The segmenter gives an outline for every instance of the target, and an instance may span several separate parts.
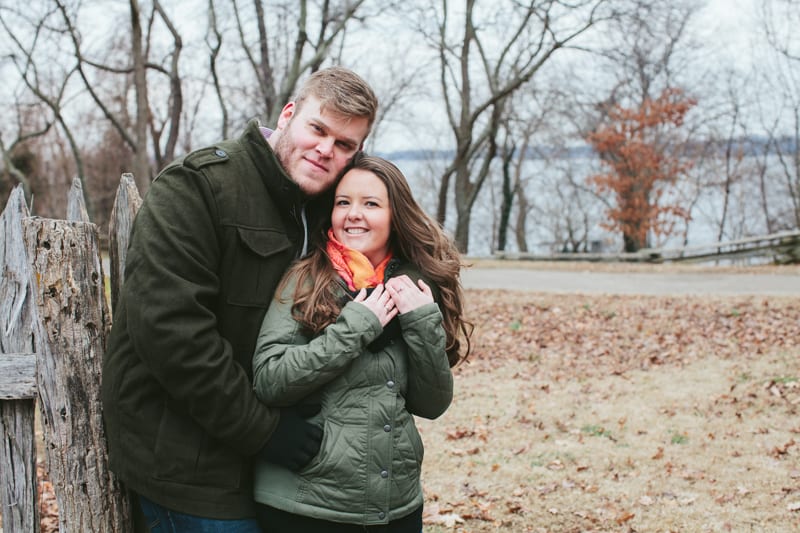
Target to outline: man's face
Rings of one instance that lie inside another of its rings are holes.
[[[268,140],[284,169],[306,195],[312,196],[320,193],[332,186],[339,174],[360,147],[368,132],[368,120],[364,117],[348,117],[329,111],[321,111],[319,100],[310,96],[302,104],[298,110],[297,103],[291,102],[284,107],[275,130]]]

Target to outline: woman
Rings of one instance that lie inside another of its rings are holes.
[[[422,495],[420,476],[423,448],[412,415],[433,419],[444,413],[452,400],[453,380],[450,368],[469,354],[471,325],[463,317],[459,253],[435,221],[428,217],[414,200],[403,174],[392,164],[384,159],[358,154],[337,185],[329,226],[319,247],[288,271],[262,324],[253,364],[255,394],[270,406],[321,405],[321,411],[311,420],[325,428],[318,456],[297,472],[263,461],[256,465],[255,497],[260,525],[271,533],[373,531],[420,533],[422,529]]]

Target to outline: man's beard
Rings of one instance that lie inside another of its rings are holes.
[[[289,166],[291,154],[293,150],[293,143],[288,139],[287,130],[281,131],[278,139],[274,147],[274,152],[279,163],[285,172],[290,178],[294,179],[289,172]]]

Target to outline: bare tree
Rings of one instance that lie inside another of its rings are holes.
[[[22,186],[26,201],[30,202],[31,198],[31,186],[28,178],[24,171],[19,168],[19,164],[16,160],[15,151],[29,140],[43,136],[49,131],[53,124],[52,122],[48,122],[41,128],[34,131],[24,132],[20,132],[17,137],[7,145],[3,139],[3,134],[0,132],[0,153],[3,165],[1,170]],[[9,193],[13,189],[13,185],[6,187],[0,187],[4,193],[6,188]],[[4,201],[6,194],[3,194]]]
[[[19,142],[44,135],[53,123],[57,124],[67,139],[74,159],[77,176],[82,182],[86,181],[81,152],[76,137],[65,118],[64,109],[67,88],[75,69],[60,67],[57,60],[52,56],[53,50],[47,46],[52,32],[51,26],[56,13],[52,8],[36,13],[29,13],[19,4],[16,9],[6,8],[0,9],[0,25],[8,37],[13,47],[8,56],[16,69],[21,81],[32,97],[47,109],[52,118],[47,119],[46,127],[34,127],[30,133],[23,133],[9,146],[3,148],[3,157],[9,172],[26,188],[26,194],[30,201],[30,186],[19,171],[12,164],[9,153]],[[17,114],[20,124],[25,116],[24,112]],[[91,213],[92,205],[87,197],[86,205]],[[25,130],[20,126],[20,132]]]
[[[147,150],[147,126],[149,114],[148,93],[146,71],[146,65],[140,9],[138,0],[129,0],[131,28],[131,55],[136,105],[133,138],[128,134],[125,127],[107,111],[97,97],[95,98],[106,116],[131,148],[134,154],[133,169],[134,179],[140,192],[145,192],[150,180],[150,171]],[[79,46],[76,42],[76,54],[80,60],[81,56]]]
[[[267,9],[266,0],[252,0],[252,11],[243,7],[241,0],[234,0],[230,3],[234,13],[240,46],[245,55],[247,64],[253,73],[258,90],[259,104],[256,108],[264,110],[264,116],[269,124],[275,123],[284,103],[290,100],[303,77],[319,69],[334,53],[336,43],[343,39],[350,24],[362,22],[371,15],[361,13],[365,0],[334,0],[312,1],[307,0],[271,1]],[[252,39],[250,23],[253,19],[256,24],[256,38]]]
[[[215,5],[214,0],[208,0],[208,8],[209,24],[205,39],[206,44],[209,50],[209,69],[213,82],[214,89],[221,112],[221,137],[226,139],[229,135],[229,114],[226,99],[222,92],[222,86],[218,69],[218,60],[223,44],[224,37],[222,32],[219,27],[217,12]]]
[[[421,13],[424,18],[435,21],[435,31],[428,31],[425,23],[420,23],[424,36],[434,47],[439,58],[439,83],[455,148],[453,159],[441,178],[437,219],[445,223],[451,179],[454,180],[456,220],[455,239],[462,252],[468,251],[469,229],[473,205],[490,171],[492,159],[497,155],[498,137],[507,99],[532,79],[557,51],[564,49],[604,18],[601,9],[606,4],[605,0],[579,0],[568,5],[554,1],[518,2],[504,6],[481,4],[476,0],[465,0],[459,14],[451,14],[451,2],[442,0],[438,7],[431,5]],[[482,20],[478,26],[474,20]]]
[[[533,157],[547,157],[541,150],[548,150],[547,146],[538,146],[537,143],[552,143],[559,129],[551,122],[559,119],[555,116],[562,94],[558,91],[530,84],[511,96],[505,119],[502,124],[503,140],[501,147],[502,174],[502,198],[497,240],[499,250],[505,250],[507,234],[511,228],[511,214],[516,204],[518,212],[514,226],[515,238],[520,251],[528,252],[527,233],[527,216],[530,206],[527,196],[529,184],[537,180],[532,174],[529,163]]]
[[[789,212],[783,218],[783,225],[800,228],[800,40],[795,31],[795,26],[800,20],[800,8],[797,3],[787,0],[769,0],[762,4],[763,31],[773,54],[768,66],[768,76],[771,82],[770,95],[780,108],[771,111],[777,115],[773,127],[769,129],[772,152],[777,155],[778,167],[776,174],[782,178],[786,195],[790,202]]]
[[[160,168],[175,158],[175,149],[178,140],[182,119],[183,103],[183,93],[182,80],[179,71],[179,62],[183,44],[183,39],[159,0],[153,0],[154,9],[167,28],[172,40],[172,48],[169,53],[170,59],[170,65],[168,71],[169,89],[166,109],[164,115],[158,123],[156,123],[156,109],[151,105],[149,126],[153,141],[153,147],[155,154],[156,168]],[[168,131],[162,154],[160,141],[165,129]]]
[[[77,20],[80,12],[67,4],[65,0],[54,0],[62,18],[64,29],[71,41],[76,70],[87,92],[106,120],[108,120],[135,154],[133,171],[138,186],[142,192],[146,189],[153,174],[148,153],[148,128],[153,142],[153,150],[156,168],[173,158],[179,132],[183,102],[182,93],[182,83],[178,71],[178,62],[182,46],[182,39],[158,0],[154,0],[151,10],[145,15],[138,0],[129,0],[130,44],[129,50],[130,64],[110,65],[92,57],[84,51]],[[127,115],[127,101],[120,102],[116,95],[104,95],[97,88],[96,77],[97,73],[132,76],[135,93],[135,118],[131,123]],[[167,110],[160,123],[156,124],[149,93],[148,69],[163,74],[169,79],[169,89],[166,104]],[[172,39],[172,48],[166,55],[169,60],[169,67],[149,61],[151,32],[157,18],[165,24]],[[168,128],[169,132],[162,148],[160,135]]]

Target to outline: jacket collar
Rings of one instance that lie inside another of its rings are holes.
[[[306,199],[299,187],[288,175],[278,160],[276,155],[262,133],[258,120],[254,119],[249,122],[245,131],[242,136],[242,144],[260,172],[262,181],[277,205],[283,207],[290,209],[295,206],[302,205]]]

